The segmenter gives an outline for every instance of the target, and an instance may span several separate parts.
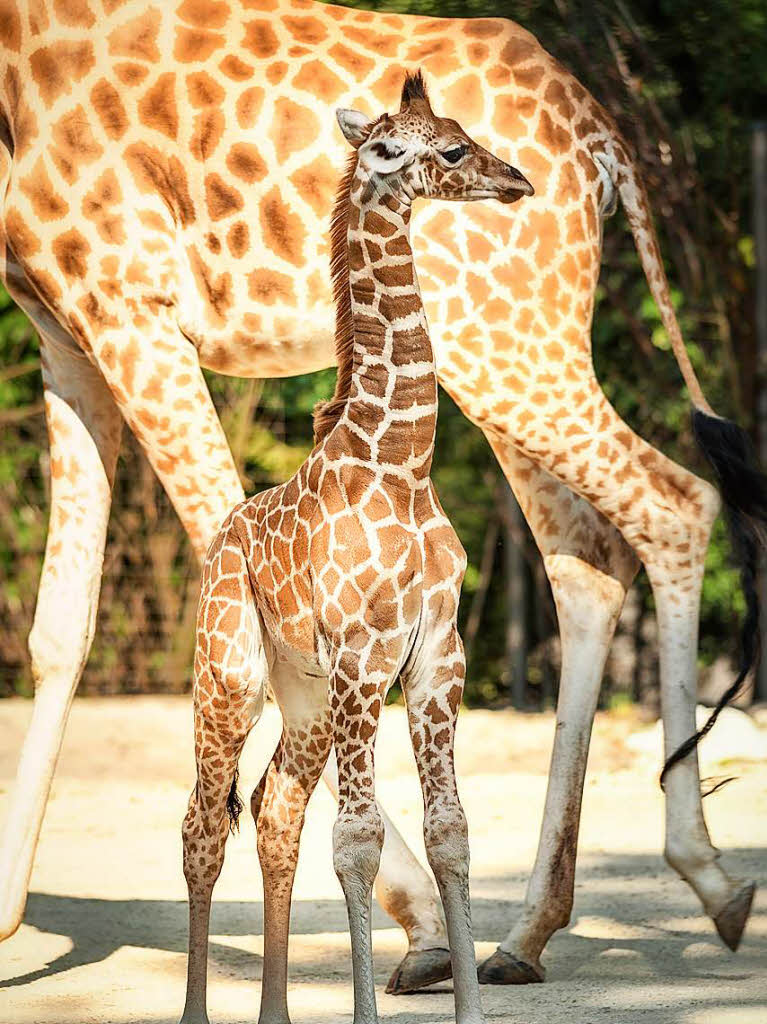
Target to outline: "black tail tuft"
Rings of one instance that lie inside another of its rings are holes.
[[[746,612],[741,630],[739,672],[733,683],[720,699],[703,727],[680,746],[666,761],[660,779],[661,788],[670,768],[690,753],[713,726],[723,708],[736,696],[749,672],[758,662],[760,653],[759,608],[757,577],[760,545],[767,545],[767,478],[759,469],[756,454],[747,433],[736,424],[695,409],[692,415],[693,431],[697,442],[715,472],[728,522],[733,550],[741,571],[741,580],[746,603]]]
[[[244,808],[244,804],[237,790],[239,772],[236,768],[226,804],[226,809],[229,820],[230,833],[234,833],[239,828],[238,821],[240,815]]]

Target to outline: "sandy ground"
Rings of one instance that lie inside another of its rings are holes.
[[[0,948],[0,1018],[1,1024],[175,1024],[184,999],[186,912],[179,829],[193,779],[190,702],[185,698],[86,699],[75,703],[39,849],[25,921],[17,934]],[[767,1019],[767,762],[735,762],[726,767],[738,780],[705,801],[709,827],[732,872],[760,882],[751,923],[737,957],[722,947],[693,895],[661,860],[663,802],[657,786],[657,754],[628,747],[624,740],[640,725],[623,715],[598,717],[585,795],[575,905],[571,926],[552,940],[544,957],[549,972],[546,985],[482,989],[488,1020],[530,1024],[763,1024]],[[458,763],[472,846],[472,893],[478,956],[490,954],[515,917],[534,856],[554,717],[464,711],[459,727]],[[332,800],[322,787],[309,807],[295,892],[289,997],[294,1024],[351,1021],[351,971],[344,905],[331,863]],[[244,1024],[257,1019],[262,948],[261,883],[250,818],[229,845],[213,913],[209,1005],[214,1024]],[[389,707],[384,717],[378,750],[379,795],[422,860],[420,797],[401,709]],[[453,1019],[450,985],[419,996],[390,997],[382,991],[389,974],[405,950],[402,932],[379,909],[373,920],[380,1017],[385,1021],[435,1024]],[[31,705],[16,700],[0,702],[0,814],[1,818]],[[279,726],[277,713],[270,707],[250,739],[243,761],[241,787],[247,795],[271,753]]]

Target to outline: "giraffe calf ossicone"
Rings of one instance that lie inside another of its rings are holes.
[[[273,759],[252,800],[264,881],[264,949],[261,1024],[288,1022],[286,991],[290,901],[305,805],[335,745],[340,804],[333,837],[334,865],[346,898],[353,956],[355,1024],[377,1020],[371,950],[371,894],[384,837],[374,789],[374,746],[379,717],[388,688],[399,678],[406,698],[411,736],[424,796],[424,837],[446,916],[459,1024],[478,1024],[482,1019],[470,921],[466,822],[457,793],[453,762],[454,729],[466,668],[455,619],[466,557],[429,480],[437,413],[437,376],[409,240],[411,205],[415,198],[516,200],[533,189],[520,173],[471,141],[456,122],[433,115],[420,74],[405,80],[400,113],[373,121],[355,111],[338,111],[340,128],[355,149],[339,190],[330,234],[339,368],[335,396],[315,413],[316,448],[289,482],[237,505],[206,555],[198,620],[194,686],[197,783],[183,827],[184,865],[190,897],[190,949],[185,1024],[206,1022],[206,957],[211,893],[223,862],[229,820],[238,810],[235,785],[238,758],[270,684],[283,714],[283,733]]]

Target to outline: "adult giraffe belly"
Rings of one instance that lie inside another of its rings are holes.
[[[197,346],[203,365],[225,373],[250,376],[284,376],[318,369],[335,362],[327,241],[336,183],[348,155],[335,120],[335,108],[353,106],[375,115],[396,107],[405,70],[423,67],[436,111],[457,116],[471,135],[516,166],[533,182],[537,195],[511,207],[495,204],[434,204],[416,212],[412,231],[417,268],[443,382],[462,395],[495,393],[496,403],[536,384],[545,362],[584,358],[599,258],[598,181],[589,146],[606,134],[604,115],[588,94],[521,27],[502,20],[444,20],[368,12],[288,0],[263,0],[256,11],[235,8],[237,22],[226,25],[227,50],[214,49],[201,70],[182,71],[190,108],[178,131],[197,219],[180,234],[187,271],[179,302],[181,327]]]
[[[501,205],[487,213],[475,204],[416,204],[412,226],[416,266],[440,375],[469,378],[475,370],[483,381],[482,360],[501,354],[507,362],[517,348],[510,339],[514,329],[514,300],[508,248],[513,222]],[[243,275],[248,293],[217,325],[206,309],[206,297],[190,274],[187,278],[187,292],[179,303],[180,326],[196,345],[202,366],[220,373],[247,377],[284,377],[335,366],[334,319],[326,235],[330,217],[330,202],[326,216],[308,223],[303,245],[307,253],[299,274],[289,275],[265,257],[261,266],[253,266]],[[216,281],[216,261],[209,262],[211,279]],[[268,247],[258,246],[263,257]]]

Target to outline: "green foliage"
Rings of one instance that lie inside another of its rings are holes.
[[[750,232],[750,121],[764,116],[763,98],[767,93],[767,6],[760,0],[665,0],[631,5],[565,0],[520,0],[512,7],[494,0],[362,0],[352,6],[445,16],[513,16],[542,40],[611,111],[638,152],[653,200],[675,303],[691,358],[715,409],[751,423],[756,400],[753,325],[754,244]],[[133,442],[127,440],[119,466],[97,636],[84,688],[101,692],[182,689],[188,685],[197,570],[170,506]],[[0,664],[0,693],[31,691],[24,641],[33,613],[47,520],[47,471],[37,338],[27,321],[0,288],[0,618],[5,626]],[[622,213],[606,226],[604,267],[597,294],[593,336],[595,369],[609,399],[632,427],[672,457],[702,473],[691,435],[687,397]],[[206,375],[248,490],[257,491],[288,477],[312,448],[311,409],[333,391],[333,370],[289,379],[257,382]],[[483,436],[443,393],[433,479],[470,559],[459,620],[465,629],[471,603],[483,590],[481,566],[487,530],[502,517],[497,463]],[[478,631],[471,653],[467,701],[492,704],[504,695],[506,684],[505,632],[507,617],[502,527]],[[701,652],[706,662],[731,649],[743,601],[722,522],[715,524],[703,590]],[[549,641],[555,625],[551,602],[529,537],[524,542],[531,607],[512,611],[527,618],[532,648]],[[529,690],[540,704],[551,699],[547,654],[529,658]],[[647,582],[639,582],[645,613],[652,608]],[[617,66],[615,52],[621,52],[629,77]],[[612,703],[626,701],[626,691],[608,696]]]

